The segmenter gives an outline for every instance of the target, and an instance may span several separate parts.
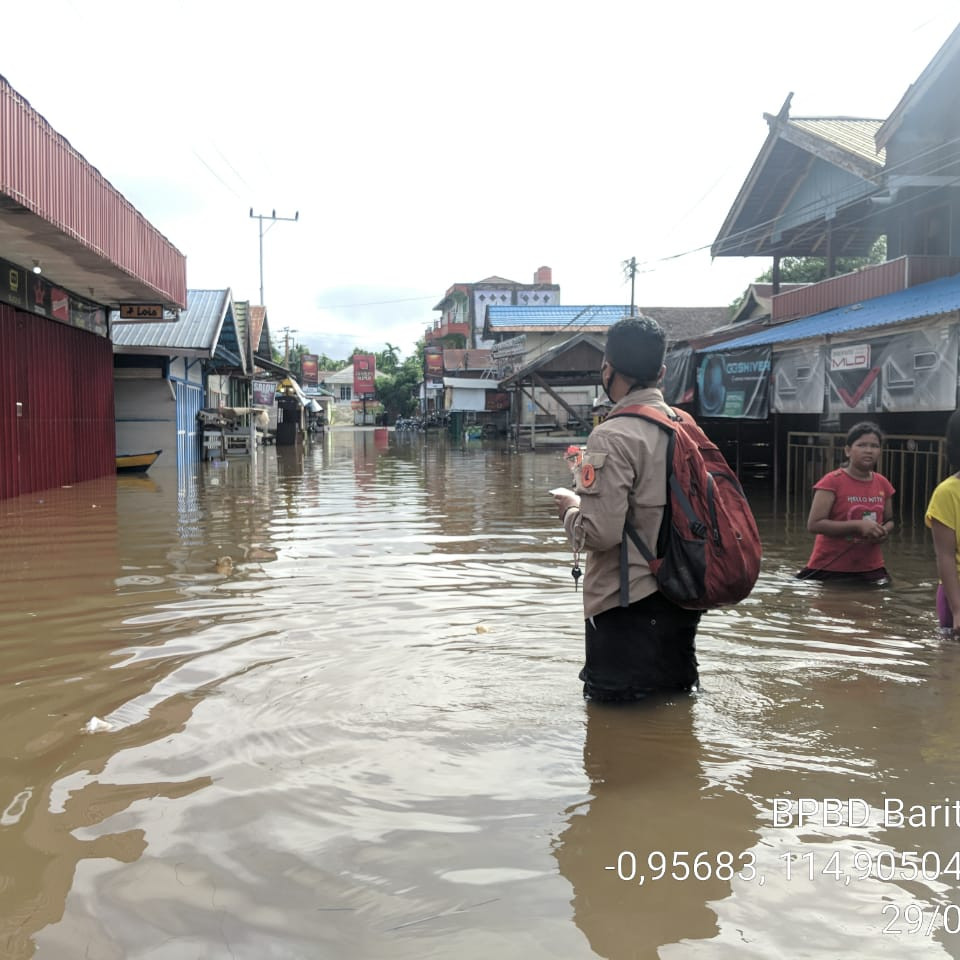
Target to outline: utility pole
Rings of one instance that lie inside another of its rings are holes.
[[[292,335],[299,331],[285,326],[280,332],[284,335],[284,353],[283,366],[288,368],[288,359],[290,342]]]
[[[277,217],[275,209],[269,214],[255,214],[251,206],[249,214],[250,218],[259,220],[259,258],[260,280],[260,305],[265,307],[264,293],[263,270],[263,236],[277,221],[297,222],[299,217],[299,212],[296,211],[294,217]],[[263,224],[264,220],[271,221],[265,231]]]
[[[636,316],[634,295],[635,285],[635,278],[637,270],[636,258],[632,257],[628,260],[623,262],[623,266],[625,273],[629,276],[631,285],[630,310],[630,317]]]

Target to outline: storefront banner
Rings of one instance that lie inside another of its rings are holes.
[[[955,324],[943,327],[910,331],[890,337],[877,358],[881,368],[881,401],[883,410],[891,412],[912,411],[952,410],[956,409],[957,389],[958,329]]]
[[[41,276],[28,271],[8,261],[0,259],[0,301],[10,305],[104,337],[108,336],[107,310],[93,303],[83,300],[52,284]]]
[[[104,337],[109,335],[106,310],[94,304],[79,299],[71,295],[69,299],[69,324],[73,326]]]
[[[0,300],[16,307],[24,307],[26,303],[26,271],[7,261],[0,259]]]
[[[273,381],[253,381],[252,385],[253,399],[253,406],[270,408],[274,402],[277,384]]]
[[[510,395],[506,392],[491,390],[487,390],[485,394],[485,402],[484,409],[487,411],[504,411],[510,409]]]
[[[769,411],[769,394],[771,363],[771,351],[768,346],[754,349],[736,351],[728,354],[716,353],[707,354],[700,362],[697,376],[698,394],[698,415],[706,417],[724,417],[748,419],[766,419]]]
[[[775,354],[773,360],[773,409],[779,413],[809,413],[822,414],[824,409],[825,372],[824,349],[820,344],[793,348]]]
[[[682,349],[667,351],[665,358],[666,371],[663,388],[664,397],[667,403],[673,405],[693,402],[696,382],[693,348],[687,347]]]
[[[827,353],[827,409],[830,414],[927,411],[956,409],[957,395],[957,365],[958,335],[956,325],[920,329],[829,347]]]
[[[319,355],[303,354],[301,357],[301,380],[304,385],[308,385],[315,386],[319,385]]]
[[[425,375],[425,379],[437,381],[443,379],[443,362],[442,351],[438,348],[427,348],[425,355],[425,362],[426,368]]]

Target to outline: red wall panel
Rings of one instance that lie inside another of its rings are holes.
[[[115,441],[112,344],[110,340],[0,304],[0,499],[105,476],[115,471]],[[21,402],[21,416],[17,416],[17,401]]]
[[[772,320],[777,323],[818,314],[829,310],[885,295],[960,272],[960,259],[949,257],[921,256],[904,256],[884,263],[863,268],[853,273],[845,274],[774,296],[772,302]]]

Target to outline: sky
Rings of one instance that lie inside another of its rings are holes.
[[[727,306],[767,267],[769,259],[710,258],[709,249],[768,133],[763,113],[775,114],[792,91],[791,116],[887,117],[957,25],[960,11],[953,0],[876,1],[869,5],[810,0],[799,6],[749,0],[658,3],[550,0],[404,0],[273,0],[254,4],[244,0],[35,0],[4,12],[4,43],[0,74],[187,257],[188,288],[231,288],[235,300],[260,301],[261,277],[271,333],[336,359],[392,345],[406,357],[439,315],[433,309],[450,285],[497,276],[528,283],[540,265],[550,266],[564,304],[628,304],[631,292],[622,264],[637,257],[636,302],[639,306]],[[259,222],[251,212],[298,220],[264,221],[262,268]]]

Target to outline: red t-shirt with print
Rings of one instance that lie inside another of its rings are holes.
[[[834,493],[834,501],[827,519],[837,521],[858,520],[871,517],[879,523],[883,522],[887,500],[896,492],[890,482],[879,473],[872,473],[869,479],[863,480],[851,476],[843,469],[837,469],[826,475],[814,485],[814,490],[826,490]],[[811,569],[825,569],[835,572],[863,572],[883,567],[882,540],[861,540],[852,536],[834,537],[817,534],[807,567]]]

